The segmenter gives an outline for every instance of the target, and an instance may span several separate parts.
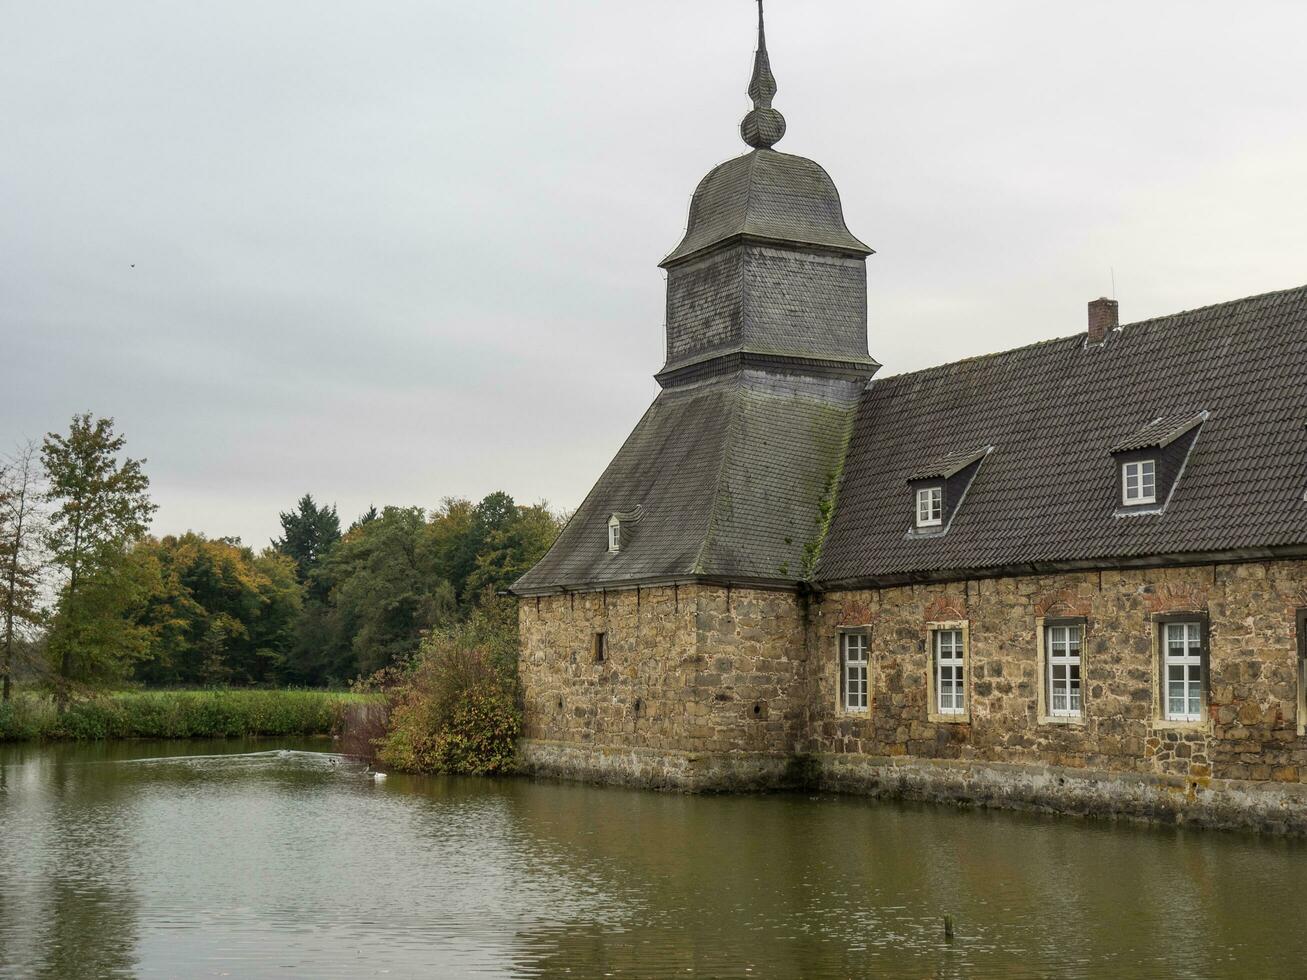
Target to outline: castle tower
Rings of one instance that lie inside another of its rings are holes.
[[[685,582],[705,582],[792,588],[808,577],[822,544],[860,393],[879,365],[868,355],[865,259],[872,251],[846,228],[838,192],[828,174],[813,161],[773,149],[785,132],[785,118],[771,105],[777,89],[767,50],[762,5],[759,0],[758,44],[749,91],[753,104],[739,128],[750,151],[711,170],[694,192],[685,237],[660,265],[667,271],[666,361],[655,377],[663,389],[573,517],[549,553],[513,587],[519,596]]]
[[[785,119],[771,104],[778,88],[770,66],[760,0],[757,50],[749,92],[754,104],[741,123],[741,137],[753,151],[716,167],[700,183],[693,196],[685,238],[660,265],[667,270],[667,361],[657,378],[665,386],[687,377],[698,378],[743,367],[866,380],[878,365],[868,356],[865,259],[873,251],[851,234],[845,225],[838,191],[824,169],[811,160],[772,149],[785,133]]]

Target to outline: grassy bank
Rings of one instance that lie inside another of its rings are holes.
[[[61,715],[50,697],[24,692],[0,707],[0,742],[43,739],[82,740],[133,738],[168,738],[311,735],[331,733],[345,704],[367,699],[359,694],[306,690],[258,690],[216,689],[192,691],[117,692],[74,703]]]

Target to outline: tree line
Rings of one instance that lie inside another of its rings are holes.
[[[560,518],[545,505],[519,506],[508,493],[494,492],[478,502],[448,497],[437,507],[372,507],[343,530],[335,505],[320,504],[307,492],[280,519],[282,535],[258,551],[234,537],[209,537],[197,531],[157,537],[147,533],[154,510],[143,460],[129,458],[112,420],[87,414],[74,416],[68,430],[23,446],[0,465],[0,672],[7,701],[16,677],[49,690],[62,702],[84,690],[126,684],[153,686],[260,685],[336,686],[409,661],[428,632],[455,627],[486,606],[545,552],[560,529]]]

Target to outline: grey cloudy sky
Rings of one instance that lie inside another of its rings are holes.
[[[520,500],[575,507],[652,398],[663,351],[663,278],[655,264],[679,241],[692,188],[711,166],[737,153],[753,40],[749,0],[540,0],[381,2],[3,1],[0,20],[0,446],[64,426],[76,410],[114,416],[152,478],[159,533],[196,529],[265,544],[283,510],[304,490],[338,504],[346,522],[371,503],[435,505],[441,497],[507,489]],[[1111,291],[1110,267],[1126,321],[1307,282],[1307,74],[1302,53],[1307,7],[1301,0],[1098,0],[1091,4],[957,0],[770,0],[768,40],[790,131],[778,148],[816,158],[840,186],[850,229],[879,252],[869,262],[871,352],[893,373],[1082,330],[1086,300]]]

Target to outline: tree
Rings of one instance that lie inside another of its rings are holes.
[[[370,505],[367,511],[354,521],[349,530],[352,531],[357,529],[362,526],[378,519],[379,513],[375,505]]]
[[[272,547],[295,562],[300,583],[308,584],[313,571],[340,539],[340,525],[335,506],[318,507],[310,494],[305,494],[298,502],[296,510],[279,514],[284,536],[272,542]]]
[[[136,678],[150,684],[263,683],[270,678],[290,649],[295,621],[300,611],[303,588],[296,579],[293,561],[271,549],[258,557],[236,539],[209,539],[192,531],[183,535],[142,539],[133,550],[158,565],[160,587],[138,616],[138,623],[150,629],[153,636],[148,658],[136,666]]]
[[[461,608],[466,609],[473,605],[478,595],[475,584],[469,582],[476,569],[479,556],[497,534],[507,529],[517,518],[517,508],[511,496],[503,492],[493,492],[474,505],[463,499],[447,498],[432,520],[431,536],[436,562],[442,576],[450,582]]]
[[[126,440],[115,433],[113,420],[84,414],[73,416],[67,436],[50,432],[42,442],[41,456],[47,483],[47,500],[53,504],[47,538],[52,563],[64,574],[48,645],[59,675],[58,695],[61,706],[66,704],[75,671],[81,679],[110,678],[124,675],[131,660],[143,655],[148,646],[149,633],[134,625],[131,614],[146,598],[158,569],[132,559],[127,546],[144,535],[155,508],[148,496],[149,481],[142,468],[144,460],[118,459]]]
[[[487,533],[477,552],[475,565],[467,580],[466,592],[479,603],[487,592],[495,593],[506,589],[537,562],[552,544],[561,529],[560,519],[543,503],[531,506],[516,506],[507,520],[497,519],[497,525]]]
[[[3,653],[0,668],[3,673],[2,700],[11,700],[13,667],[16,648],[25,635],[38,627],[42,619],[39,604],[42,565],[41,535],[44,527],[40,504],[42,493],[39,485],[38,450],[34,441],[21,446],[6,466],[0,468],[0,612],[3,616],[2,633]]]
[[[440,574],[427,548],[426,513],[421,507],[386,507],[378,518],[354,529],[344,538],[328,560],[326,569],[333,583],[330,599],[333,648],[352,652],[357,672],[368,674],[414,654],[423,632],[435,625],[452,620],[457,614],[453,590]]]

